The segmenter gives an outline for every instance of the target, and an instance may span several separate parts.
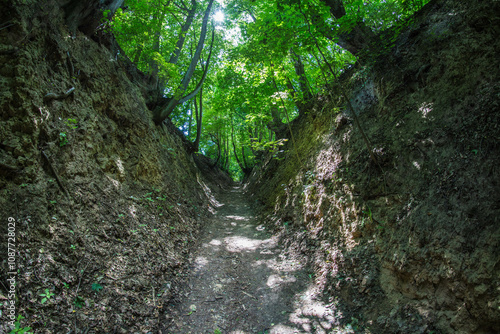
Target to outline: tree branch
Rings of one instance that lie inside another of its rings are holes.
[[[208,72],[210,60],[211,58],[212,50],[214,42],[215,34],[215,28],[212,33],[212,38],[211,45],[209,53],[207,60],[206,68],[205,68],[204,72],[200,81],[194,90],[190,93],[179,100],[179,104],[181,104],[189,100],[198,94],[198,93],[201,89]]]
[[[200,58],[204,44],[206,36],[208,21],[210,13],[214,0],[210,0],[204,15],[201,33],[196,51],[184,76],[178,88],[176,95],[179,94],[181,97],[185,92],[194,73],[195,68]],[[153,113],[153,119],[156,124],[160,124],[164,120],[172,113],[176,106],[180,104],[181,99],[175,97],[175,94],[168,102],[165,108],[156,108]],[[183,98],[182,99],[184,102],[189,99]]]

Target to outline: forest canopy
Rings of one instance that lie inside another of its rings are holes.
[[[238,180],[249,174],[253,166],[265,151],[271,151],[279,158],[280,147],[288,138],[287,123],[307,111],[307,102],[315,96],[327,93],[327,88],[343,72],[358,61],[368,61],[390,47],[398,32],[412,14],[424,6],[430,0],[287,0],[283,1],[243,0],[127,0],[112,16],[105,11],[106,24],[113,32],[124,54],[143,72],[149,76],[153,90],[147,102],[158,125],[168,117],[181,129],[192,144],[192,151],[202,153],[212,158],[217,165]],[[382,43],[379,36],[384,31],[391,31],[390,38]]]

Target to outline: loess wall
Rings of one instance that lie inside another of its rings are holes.
[[[318,97],[305,116],[294,121],[292,128],[296,145],[289,141],[279,160],[268,158],[251,177],[248,187],[255,199],[264,205],[263,217],[283,234],[283,240],[291,247],[299,247],[308,254],[315,274],[318,297],[337,311],[337,329],[376,333],[496,333],[500,331],[499,251],[500,223],[499,189],[500,173],[500,107],[500,60],[497,53],[500,47],[497,37],[500,29],[498,2],[432,1],[408,23],[391,49],[371,62],[359,65],[344,75],[341,83],[348,92],[362,126],[377,157],[378,164],[372,163],[368,150],[337,85],[332,86],[328,93]]]
[[[188,155],[173,125],[154,126],[142,95],[148,80],[96,40],[96,35],[88,36],[78,31],[69,32],[61,5],[65,1],[3,1],[0,12],[2,27],[0,34],[0,195],[2,283],[7,280],[7,217],[16,219],[17,312],[26,318],[21,324],[38,333],[68,333],[77,329],[82,332],[146,333],[156,329],[163,304],[169,300],[176,280],[181,276],[190,246],[200,226],[210,213],[210,189],[206,187],[192,157]],[[0,333],[9,332],[6,322],[1,321]],[[52,295],[48,300],[41,302],[47,288]],[[4,298],[8,293],[1,287],[0,296]]]

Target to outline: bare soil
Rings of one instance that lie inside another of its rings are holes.
[[[193,252],[189,274],[166,309],[163,333],[301,333],[308,332],[323,333],[335,325],[333,310],[318,301],[314,301],[314,282],[308,270],[306,259],[292,248],[283,246],[279,241],[278,235],[273,235],[261,220],[254,215],[255,211],[242,187],[233,187],[221,194],[219,207],[215,216],[206,226],[197,250]]]

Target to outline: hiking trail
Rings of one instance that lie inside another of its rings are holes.
[[[234,334],[253,333],[307,333],[314,329],[314,333],[327,333],[321,329],[330,328],[334,319],[327,307],[308,298],[313,295],[308,289],[314,288],[313,281],[305,266],[305,260],[298,255],[286,252],[278,242],[278,237],[269,233],[265,226],[254,215],[247,196],[240,187],[234,187],[222,194],[216,215],[203,231],[199,248],[194,252],[189,273],[177,296],[176,301],[165,314],[167,319],[162,333],[230,333]],[[312,320],[307,316],[316,316]]]

